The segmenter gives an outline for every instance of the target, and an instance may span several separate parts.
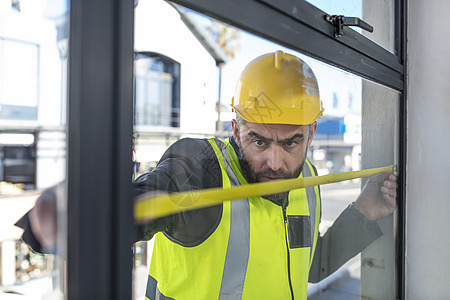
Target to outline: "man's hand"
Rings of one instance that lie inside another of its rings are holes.
[[[373,221],[392,214],[397,207],[397,176],[392,173],[380,173],[369,178],[362,190],[362,191],[355,203],[358,210],[368,219]]]

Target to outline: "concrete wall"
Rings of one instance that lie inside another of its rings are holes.
[[[450,159],[447,151],[450,147],[449,131],[450,127],[450,33],[448,29],[448,12],[450,8],[450,2],[443,0],[414,1],[408,1],[408,16],[408,105],[407,202],[407,233],[406,250],[407,274],[406,283],[407,299],[448,299],[449,295],[448,281],[450,277],[450,235],[448,231],[450,224],[449,214],[450,210],[449,192],[450,172]]]

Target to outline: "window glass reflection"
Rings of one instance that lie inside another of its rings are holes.
[[[192,148],[181,139],[185,137],[204,139],[214,137],[225,139],[234,135],[230,124],[237,114],[231,110],[232,97],[236,97],[236,83],[244,67],[255,58],[261,55],[280,50],[298,57],[309,66],[317,79],[320,98],[325,109],[323,116],[317,119],[317,130],[306,154],[318,176],[391,165],[396,162],[397,140],[398,93],[332,67],[301,54],[220,23],[222,27],[214,26],[217,22],[182,7],[161,2],[140,1],[136,9],[135,52],[149,52],[168,57],[180,64],[180,125],[177,130],[135,127],[135,145],[137,169],[135,186],[138,192],[157,190],[172,192],[202,188],[222,185],[214,181],[221,177],[214,174],[214,165],[204,168],[206,159],[198,159],[202,155],[209,156],[208,148]],[[348,236],[335,245],[321,244],[322,250],[317,250],[323,261],[332,261],[324,274],[308,274],[310,281],[320,279],[324,280],[308,284],[308,299],[335,299],[331,294],[323,291],[347,291],[342,293],[343,298],[358,295],[362,297],[395,298],[393,270],[388,270],[381,275],[375,273],[367,259],[371,255],[382,260],[386,256],[395,257],[394,237],[387,232],[393,232],[395,218],[390,212],[379,221],[369,220],[370,214],[361,213],[355,204],[367,179],[359,178],[338,183],[322,185],[321,190],[320,239],[326,240],[326,234],[330,234],[338,228],[344,228]],[[193,240],[183,239],[185,232],[192,229],[188,213],[184,225],[178,228],[176,223],[169,221],[170,230],[164,230],[165,219],[159,224],[141,224],[139,228],[142,240],[135,245],[134,294],[135,299],[141,299],[150,290],[173,298],[176,292],[170,283],[164,282],[164,274],[173,274],[161,260],[161,247],[169,247],[170,243],[161,242],[163,246],[153,246],[166,239],[176,244],[180,252],[184,244],[199,246]],[[306,245],[306,232],[314,237],[313,232],[304,229],[300,235],[293,234],[292,228],[307,228],[302,218],[293,218],[287,212],[286,219],[289,245]],[[263,93],[264,101],[258,103],[259,110],[252,117],[266,118],[271,114],[280,110],[280,99],[273,100]],[[335,256],[339,247],[346,248],[342,244],[363,245],[343,260]],[[367,235],[351,235],[358,230],[343,221],[353,217],[364,224]],[[239,150],[247,141],[234,142],[224,156],[230,155],[231,148],[236,150],[237,165],[243,166]],[[251,136],[256,136],[255,145],[269,145],[271,141],[253,128]],[[251,247],[272,248],[271,243],[265,242],[263,238],[254,240],[250,239]],[[251,181],[251,169],[237,176],[241,185]],[[170,160],[184,150],[190,153],[186,156],[180,155],[182,163],[170,165]],[[137,107],[141,97],[145,97],[140,91],[136,91],[136,118],[145,109]],[[187,268],[180,271],[189,278],[197,278],[194,269]],[[193,171],[185,174],[177,167],[187,164]],[[247,278],[250,283],[253,278],[250,262]],[[232,54],[221,55],[221,50],[234,49]],[[298,287],[290,287],[287,292],[298,293]],[[146,95],[158,92],[158,88],[154,86]],[[285,279],[288,288],[290,276],[276,276]],[[372,283],[381,281],[382,276],[390,284]],[[256,155],[247,155],[247,161],[253,161]],[[276,263],[269,269],[276,275]],[[245,86],[249,81],[242,80],[238,85]],[[183,255],[184,266],[191,265]],[[341,289],[339,284],[348,284],[349,288]],[[246,291],[251,290],[249,283],[245,282]],[[384,294],[376,294],[382,285]],[[141,76],[136,66],[136,80]],[[375,138],[380,133],[385,142]],[[174,43],[182,43],[183,47],[174,47]],[[211,284],[202,293],[209,293]],[[282,255],[272,255],[273,261]],[[157,231],[165,231],[164,235],[158,233],[153,237]],[[163,79],[166,74],[160,73],[159,78]],[[174,39],[162,39],[169,35]],[[211,283],[216,278],[211,274]],[[246,111],[256,108],[255,104]],[[172,259],[178,264],[177,256]],[[191,67],[194,60],[197,67]],[[294,254],[288,259],[296,259]],[[234,169],[232,173],[240,173]],[[310,229],[315,227],[309,223]]]
[[[1,68],[0,93],[1,105],[0,116],[2,119],[19,120],[36,120],[37,116],[38,92],[39,55],[39,48],[37,44],[20,42],[4,38],[0,38],[0,64]]]
[[[26,299],[41,299],[48,296],[61,296],[63,292],[62,260],[64,253],[66,236],[65,221],[65,188],[59,190],[59,206],[58,224],[53,224],[52,229],[57,230],[60,242],[57,246],[47,247],[43,244],[35,243],[25,237],[22,230],[30,224],[30,212],[39,197],[44,204],[44,191],[65,180],[66,174],[66,102],[68,19],[68,1],[63,0],[47,1],[18,1],[0,1],[0,229],[0,298],[14,295]],[[41,213],[50,212],[45,208]],[[56,208],[51,212],[56,215]]]

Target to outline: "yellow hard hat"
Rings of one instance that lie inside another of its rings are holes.
[[[297,57],[280,51],[263,55],[258,57],[252,61],[246,66],[239,79],[234,97],[232,99],[232,108],[244,119],[252,123],[284,124],[305,125],[313,123],[322,115],[324,110],[322,102],[319,97],[318,83],[314,74],[310,67],[303,61]]]

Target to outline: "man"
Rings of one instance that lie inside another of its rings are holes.
[[[308,281],[318,281],[330,274],[381,235],[381,231],[373,220],[389,215],[396,207],[396,176],[392,174],[381,174],[370,179],[357,201],[347,208],[322,238],[318,231],[321,214],[320,188],[315,187],[227,202],[221,205],[179,213],[139,226],[138,239],[148,239],[156,235],[146,294],[149,299],[306,299]],[[217,187],[226,187],[316,175],[316,170],[306,158],[306,152],[312,141],[317,128],[316,120],[323,114],[316,78],[309,66],[297,57],[278,51],[255,58],[241,74],[232,106],[236,112],[236,119],[232,121],[233,136],[223,141],[216,140],[182,139],[171,146],[163,156],[155,170],[138,178],[135,182],[136,192],[159,191],[176,192]],[[189,202],[177,205],[189,206]]]
[[[391,214],[396,207],[396,176],[392,174],[379,174],[368,181],[358,199],[342,213],[322,238],[319,234],[321,203],[319,187],[314,187],[225,202],[221,205],[186,211],[136,225],[136,240],[147,240],[154,237],[155,241],[145,297],[152,299],[306,299],[308,281],[315,282],[328,276],[382,234],[374,220]],[[316,176],[316,169],[306,158],[306,152],[312,141],[317,128],[317,120],[323,113],[316,79],[310,67],[297,57],[279,51],[255,58],[241,74],[232,106],[236,112],[236,119],[232,121],[233,136],[223,141],[215,139],[182,139],[173,144],[164,154],[155,170],[139,177],[134,183],[136,194],[189,191],[218,187],[225,188],[259,182],[268,182],[291,178]],[[33,226],[34,235],[30,235],[30,223],[39,224],[39,209],[29,214],[31,221],[26,223],[29,244],[45,234],[39,233],[40,226]],[[195,191],[189,201],[175,204],[188,208],[195,199]],[[51,237],[46,239],[49,248],[51,244]]]

